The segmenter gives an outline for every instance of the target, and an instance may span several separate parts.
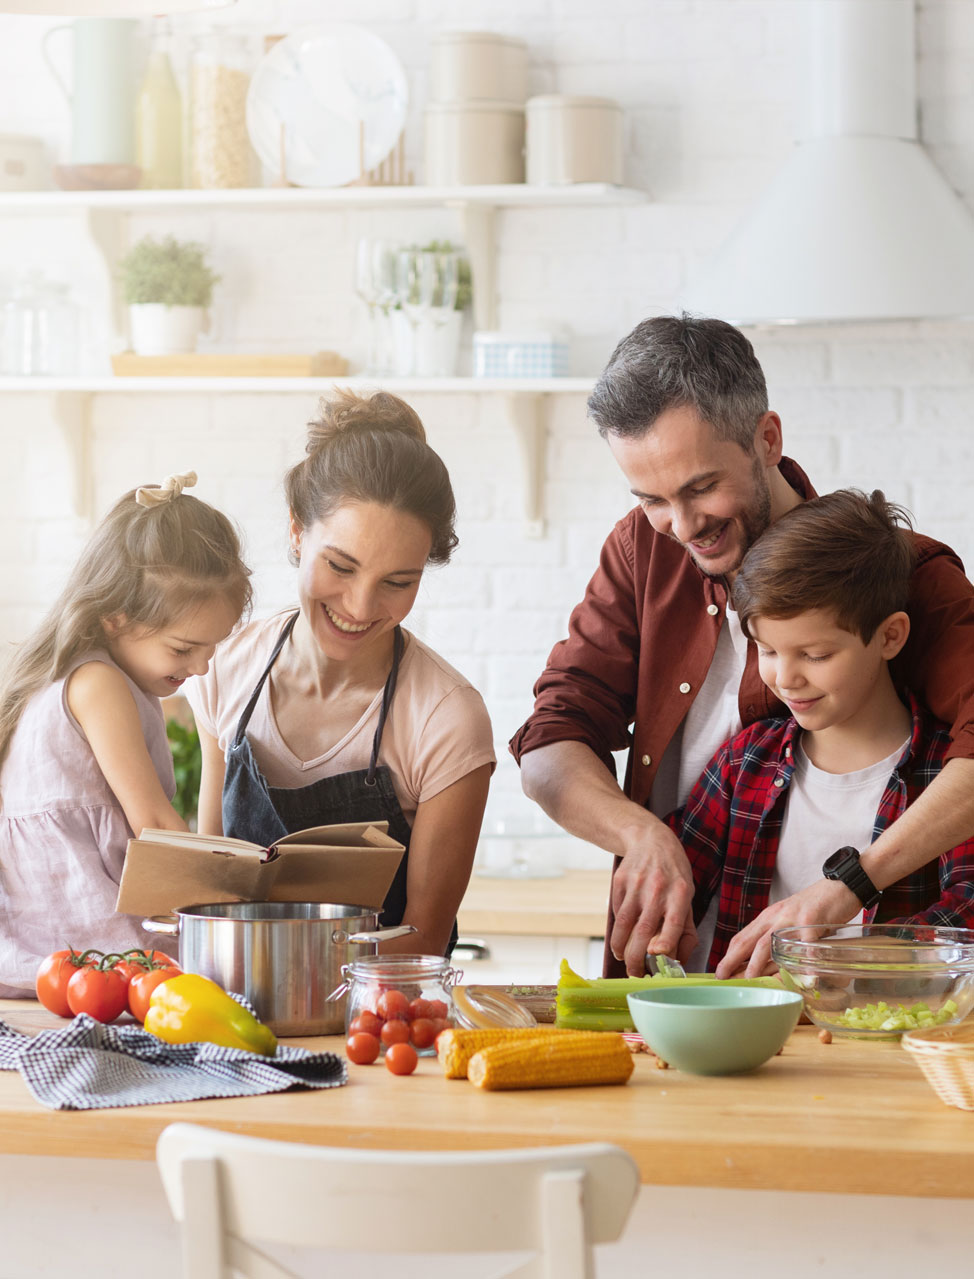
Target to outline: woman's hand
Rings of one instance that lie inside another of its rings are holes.
[[[380,945],[380,953],[444,954],[454,921],[469,880],[480,832],[492,768],[490,764],[485,764],[463,777],[429,800],[418,805],[410,839],[407,881],[407,899],[403,922],[415,926],[417,932]]]

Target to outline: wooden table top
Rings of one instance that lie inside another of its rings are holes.
[[[974,1198],[974,1114],[948,1107],[938,1099],[912,1060],[895,1042],[819,1041],[814,1027],[799,1026],[781,1054],[752,1074],[708,1079],[655,1068],[652,1057],[638,1053],[633,1076],[626,1086],[483,1093],[465,1081],[445,1081],[435,1059],[422,1059],[414,1076],[395,1078],[380,1065],[349,1068],[349,1085],[334,1089],[86,1112],[53,1112],[37,1104],[16,1072],[0,1072],[0,1149],[3,1153],[151,1160],[158,1135],[167,1124],[179,1120],[278,1139],[324,1145],[408,1149],[482,1149],[597,1141],[616,1141],[636,1159],[645,1183],[654,1184]],[[0,1018],[17,1029],[32,1030],[60,1022],[33,1003],[0,1001]],[[309,1048],[343,1049],[341,1038],[293,1040]]]

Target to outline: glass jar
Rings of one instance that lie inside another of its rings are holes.
[[[142,171],[141,187],[151,189],[180,188],[183,184],[182,141],[183,135],[182,101],[170,57],[170,28],[164,20],[158,20],[136,102],[136,159]]]
[[[411,1042],[420,1056],[435,1056],[434,1038],[442,1030],[454,1024],[453,987],[462,975],[444,956],[392,956],[374,955],[353,961],[341,968],[347,987],[346,1016],[346,1034],[363,1029],[379,1038],[382,1052],[394,1042]],[[388,1023],[400,1023],[395,1029],[385,1030]]]
[[[68,376],[76,374],[78,362],[78,309],[70,297],[67,285],[47,278],[41,272],[31,272],[18,280],[3,306],[2,341],[0,345],[0,374],[11,376]]]
[[[214,33],[198,37],[192,49],[190,61],[190,105],[189,128],[190,178],[192,186],[198,188],[233,188],[253,185],[254,159],[246,123],[246,102],[254,60],[249,41],[245,37]]]

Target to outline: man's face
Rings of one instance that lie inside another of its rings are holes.
[[[689,405],[663,411],[643,438],[633,439],[607,435],[608,445],[654,530],[682,544],[701,571],[712,577],[733,577],[747,551],[772,521],[772,498],[766,469],[780,459],[780,436],[775,415],[768,413],[756,427],[755,452],[747,453],[735,442],[718,440],[712,427]]]

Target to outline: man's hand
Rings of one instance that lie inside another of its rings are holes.
[[[846,923],[861,911],[862,904],[853,892],[840,882],[822,878],[803,890],[768,907],[733,938],[724,957],[716,968],[716,975],[721,978],[737,976],[756,977],[776,970],[771,958],[771,934],[776,930],[791,926],[822,924],[835,927]]]
[[[679,841],[669,828],[657,821],[649,828],[643,828],[637,842],[625,852],[612,880],[612,903],[615,919],[610,941],[612,954],[625,961],[627,974],[644,976],[646,951],[675,956],[682,960],[688,958],[696,944],[696,931],[692,919],[693,879],[687,857]]]

